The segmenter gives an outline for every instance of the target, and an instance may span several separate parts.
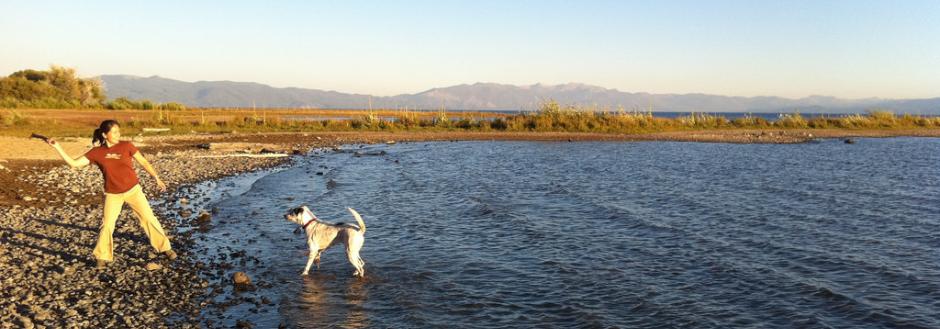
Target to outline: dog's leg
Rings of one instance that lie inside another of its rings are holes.
[[[354,276],[357,276],[361,278],[364,277],[364,267],[365,263],[360,256],[359,252],[363,244],[364,238],[360,235],[356,236],[354,235],[350,240],[347,246],[347,256],[349,261],[355,268]]]
[[[319,248],[313,240],[308,240],[308,245],[310,250],[308,256],[308,260],[305,268],[302,274],[305,276],[309,274],[309,271],[314,261],[319,259]]]
[[[322,250],[318,250],[316,254],[316,258],[315,258],[314,262],[318,271],[320,268],[320,259],[322,252]]]
[[[364,277],[364,269],[362,265],[361,259],[358,253],[351,250],[347,250],[347,256],[350,263],[356,269],[353,275],[359,277]]]

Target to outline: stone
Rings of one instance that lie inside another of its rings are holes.
[[[233,282],[237,285],[250,285],[251,281],[247,274],[243,272],[237,272],[233,274]]]
[[[207,212],[204,211],[200,213],[197,219],[197,222],[203,224],[208,223],[211,221],[211,217],[213,217]]]
[[[34,328],[34,325],[30,319],[26,317],[22,316],[17,318],[19,325],[23,328],[29,329]]]
[[[150,262],[152,263],[146,263],[145,268],[149,271],[153,271],[157,270],[162,269],[162,266],[159,264]]]

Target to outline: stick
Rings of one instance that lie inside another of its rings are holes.
[[[34,138],[39,139],[47,143],[49,142],[49,138],[45,136],[34,133],[32,133],[30,137],[30,138]]]

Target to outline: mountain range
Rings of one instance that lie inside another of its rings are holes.
[[[827,96],[812,96],[796,99],[769,96],[745,97],[698,94],[668,94],[634,93],[577,83],[554,85],[537,84],[524,86],[492,83],[465,84],[428,90],[419,93],[390,96],[375,96],[302,88],[278,88],[251,82],[211,81],[186,82],[157,76],[145,77],[126,75],[100,75],[109,98],[126,97],[132,99],[147,99],[159,102],[179,102],[191,107],[328,108],[357,109],[372,108],[395,108],[438,109],[442,107],[453,110],[535,110],[542,102],[553,100],[566,105],[578,105],[611,110],[618,109],[661,112],[753,112],[851,113],[877,109],[890,110],[899,113],[924,114],[940,114],[940,98],[918,99],[843,99]]]

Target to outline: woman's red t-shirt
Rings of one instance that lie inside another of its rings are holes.
[[[139,183],[137,175],[133,168],[132,157],[139,150],[130,142],[122,141],[110,147],[106,145],[95,147],[88,151],[84,156],[91,162],[96,164],[103,174],[105,182],[105,193],[125,193]]]

